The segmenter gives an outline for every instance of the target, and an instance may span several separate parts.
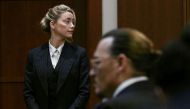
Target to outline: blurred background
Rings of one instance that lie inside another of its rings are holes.
[[[185,25],[190,21],[190,0],[38,0],[40,1],[32,0],[1,0],[0,3],[0,70],[0,109],[26,109],[26,107],[23,98],[23,77],[25,68],[26,58],[29,50],[42,44],[48,40],[48,35],[41,31],[39,23],[49,8],[53,7],[55,5],[63,3],[71,7],[75,10],[77,18],[77,24],[76,29],[74,35],[74,41],[87,49],[89,58],[91,58],[96,47],[96,45],[102,34],[114,28],[122,27],[126,27],[135,28],[145,33],[149,38],[153,40],[157,49],[161,48],[164,43],[172,39],[176,38]],[[98,97],[93,93],[93,88],[91,88],[91,95],[88,104],[87,108],[90,109],[99,101]]]

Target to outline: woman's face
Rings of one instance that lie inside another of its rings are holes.
[[[51,25],[51,29],[53,33],[54,31],[54,34],[58,35],[64,38],[72,38],[73,32],[74,32],[75,24],[76,20],[74,15],[70,12],[65,12],[63,13],[62,13],[60,17],[56,20],[58,21],[52,21],[50,25]]]

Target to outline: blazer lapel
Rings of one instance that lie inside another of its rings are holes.
[[[49,51],[49,47],[48,42],[46,45],[45,43],[42,47],[40,52],[39,53],[37,64],[36,69],[37,69],[37,73],[41,82],[43,88],[47,95],[48,95],[48,81],[47,83],[48,74],[53,71],[53,67],[51,63]]]
[[[57,94],[58,92],[64,83],[64,82],[66,79],[71,69],[72,65],[74,61],[73,55],[74,56],[73,50],[71,46],[71,45],[68,44],[70,43],[65,42],[65,44],[62,50],[62,52],[59,60],[57,65],[55,69],[56,70],[58,71],[58,81]]]

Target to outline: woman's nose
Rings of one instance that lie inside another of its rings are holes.
[[[91,78],[92,77],[96,74],[95,73],[93,69],[91,69],[89,75],[90,73]]]
[[[70,25],[71,25],[71,28],[74,28],[75,26],[75,25],[72,21]]]

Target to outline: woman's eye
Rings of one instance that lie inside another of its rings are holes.
[[[64,20],[65,23],[68,24],[71,22],[68,20]]]
[[[94,64],[97,66],[102,62],[98,60],[93,62],[95,63]]]

